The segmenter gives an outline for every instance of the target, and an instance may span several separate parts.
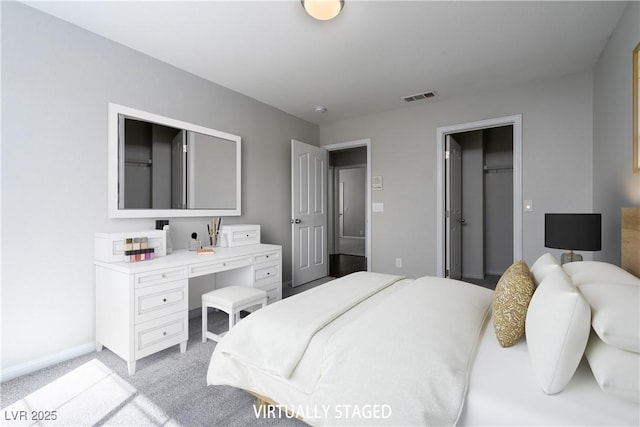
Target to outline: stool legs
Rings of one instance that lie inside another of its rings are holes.
[[[208,330],[208,308],[210,307],[224,312],[229,316],[228,323],[229,327],[227,332],[231,330],[241,319],[240,314],[242,310],[257,306],[264,308],[267,304],[267,297],[265,291],[257,295],[255,299],[249,300],[245,300],[241,305],[231,300],[227,303],[219,301],[214,302],[207,301],[205,297],[209,294],[204,294],[202,300],[202,342],[205,343],[207,339],[211,339],[217,342],[221,340],[222,336],[227,333],[216,334]]]
[[[202,307],[202,342],[205,343],[207,339],[206,333],[207,333],[208,324],[207,317],[207,306],[203,304]]]
[[[236,323],[236,316],[240,314],[235,310],[231,310],[231,312],[227,314],[229,314],[229,328],[228,330],[230,331]]]

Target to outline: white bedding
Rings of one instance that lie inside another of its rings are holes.
[[[248,360],[245,348],[251,344],[247,330],[253,329],[253,323],[273,324],[262,319],[271,316],[270,310],[260,310],[242,322],[226,336],[237,336],[230,340],[224,339],[213,353],[207,379],[209,384],[227,384],[265,395],[304,418],[306,423],[317,425],[454,425],[460,414],[467,386],[468,372],[479,334],[491,303],[492,292],[480,287],[446,279],[427,277],[413,281],[393,279],[395,284],[379,291],[340,316],[330,316],[335,320],[318,329],[309,342],[305,353],[289,377],[282,369],[261,369],[260,353],[271,361],[274,354],[285,354],[287,349],[250,351],[250,355],[259,360]],[[293,318],[288,322],[296,322],[295,310],[286,310]],[[273,340],[286,345],[291,338],[289,334],[286,339]],[[230,348],[232,342],[239,343],[240,350]],[[336,300],[326,300],[331,307],[336,305]],[[262,335],[262,326],[256,326]],[[262,345],[269,346],[263,339]]]
[[[399,276],[374,273],[359,272],[349,276],[329,282],[300,295],[296,298],[288,298],[276,306],[272,305],[260,311],[260,321],[244,322],[239,323],[232,334],[218,345],[219,350],[229,356],[255,367],[284,378],[288,378],[300,360],[313,336],[322,328],[357,304],[403,278]]]
[[[617,398],[600,390],[585,360],[563,392],[549,396],[542,391],[534,375],[524,339],[511,348],[502,348],[495,337],[489,319],[473,327],[467,326],[475,322],[467,319],[469,303],[460,301],[465,299],[476,305],[476,317],[484,315],[490,305],[492,292],[479,287],[445,279],[423,278],[417,280],[403,279],[383,288],[335,318],[315,333],[289,377],[266,371],[223,353],[219,344],[212,357],[207,377],[208,384],[226,384],[266,396],[302,417],[311,425],[507,425],[640,425],[640,408],[637,404]],[[221,343],[234,334],[243,323],[248,326],[252,318],[257,322],[263,309],[244,319]],[[466,342],[466,346],[450,349],[447,341]],[[467,378],[470,353],[473,357],[471,373]],[[479,332],[477,351],[472,350]],[[451,292],[449,302],[442,293]],[[275,336],[279,331],[273,330],[270,335]],[[362,411],[355,415],[354,407]]]
[[[584,359],[565,389],[555,395],[547,395],[541,390],[532,369],[525,339],[508,348],[502,348],[497,340],[489,319],[483,333],[472,369],[466,401],[458,425],[467,426],[634,426],[640,425],[640,406],[630,401],[621,399],[602,391],[599,387],[588,365]]]

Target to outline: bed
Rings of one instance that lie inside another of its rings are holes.
[[[456,280],[431,277],[411,279],[398,276],[363,272],[341,278],[294,296],[251,314],[230,331],[214,350],[207,375],[207,384],[223,384],[243,389],[257,397],[262,416],[293,415],[312,425],[640,425],[640,360],[638,344],[640,332],[630,323],[640,324],[637,313],[640,279],[613,265],[589,261],[561,265],[547,253],[526,269],[535,287],[520,316],[509,311],[507,318],[521,322],[523,336],[505,348],[495,323],[505,315],[497,311],[494,291]],[[626,295],[623,309],[605,302],[617,296]],[[623,312],[626,317],[611,326],[611,319]],[[523,305],[517,300],[511,307],[522,309]]]

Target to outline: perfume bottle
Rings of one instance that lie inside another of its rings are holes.
[[[172,243],[170,235],[170,226],[167,224],[163,226],[163,229],[166,233],[166,253],[167,255],[172,253]]]
[[[197,233],[193,232],[191,235],[191,238],[189,246],[189,250],[191,251],[195,251],[201,248],[201,243],[197,238]]]

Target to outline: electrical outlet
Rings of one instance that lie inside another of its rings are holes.
[[[402,266],[402,258],[396,258],[395,262],[396,268],[401,268]]]

